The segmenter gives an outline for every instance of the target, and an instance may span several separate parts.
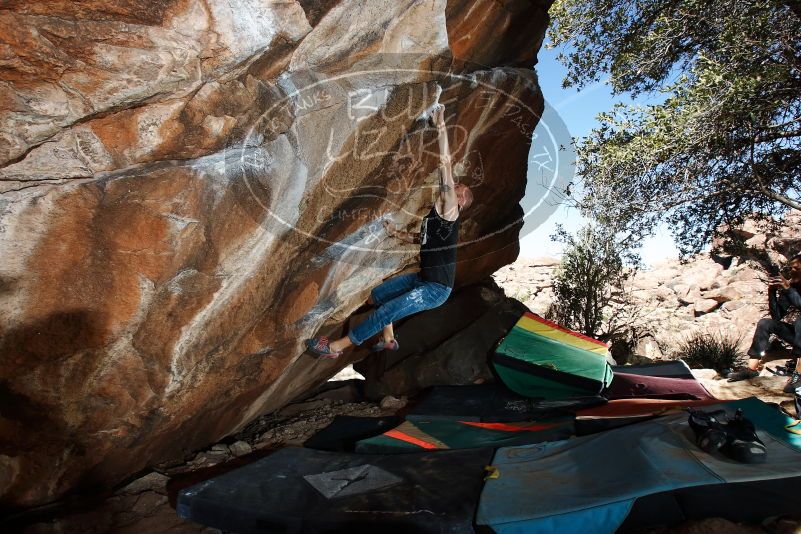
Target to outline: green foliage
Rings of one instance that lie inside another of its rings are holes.
[[[745,360],[745,355],[739,348],[741,339],[733,340],[720,335],[702,332],[696,334],[680,343],[674,353],[674,357],[683,359],[691,368],[710,368],[720,372],[725,369],[733,369],[743,364]]]
[[[570,235],[559,225],[553,239],[565,245],[561,263],[555,274],[553,287],[555,298],[548,313],[549,319],[593,337],[602,337],[608,333],[609,318],[603,314],[612,299],[623,294],[625,280],[632,274],[626,265],[638,265],[639,258],[626,243],[617,238],[615,231],[610,228],[591,223],[579,230],[575,236]]]
[[[683,253],[697,252],[710,242],[721,225],[736,226],[755,213],[764,217],[779,215],[791,207],[801,208],[801,51],[801,3],[796,0],[557,0],[551,11],[553,26],[550,33],[554,46],[569,44],[573,47],[562,58],[568,68],[565,86],[583,86],[608,76],[614,92],[658,94],[657,103],[645,106],[621,104],[599,117],[600,125],[577,146],[579,176],[583,181],[580,203],[585,213],[604,223],[615,222],[636,239],[652,231],[659,222],[668,221]]]

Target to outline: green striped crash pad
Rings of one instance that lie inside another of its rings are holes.
[[[607,346],[601,342],[564,328],[527,311],[497,347],[492,358],[493,366],[499,377],[509,389],[523,396],[549,399],[596,395],[611,383],[613,375],[610,365],[606,362]]]
[[[738,407],[756,424],[758,433],[768,450],[768,462],[761,464],[744,464],[729,459],[717,452],[713,455],[704,452],[695,445],[693,434],[687,423],[687,414],[677,414],[592,435],[556,442],[498,449],[492,462],[499,476],[486,481],[477,512],[477,524],[490,526],[499,534],[530,532],[555,533],[586,531],[586,525],[591,525],[594,533],[612,533],[622,524],[637,498],[662,492],[697,486],[755,482],[801,476],[801,437],[787,432],[783,429],[792,419],[755,398],[704,407],[705,410],[725,409],[731,415]]]
[[[515,422],[501,423],[443,420],[405,422],[393,429],[381,435],[361,440],[356,445],[356,452],[366,454],[388,454],[440,449],[463,449],[485,447],[496,447],[536,443],[566,439],[573,434],[573,416],[568,416],[541,422]]]

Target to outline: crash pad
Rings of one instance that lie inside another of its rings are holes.
[[[321,450],[349,452],[354,452],[356,441],[379,435],[401,423],[401,418],[397,416],[379,417],[366,417],[339,415],[334,418],[333,422],[317,432],[304,443],[304,447]]]
[[[442,449],[459,449],[481,447],[495,447],[535,443],[565,439],[573,434],[573,418],[564,416],[558,419],[539,422],[510,422],[502,423],[440,420],[430,421],[407,421],[395,428],[381,435],[360,441],[356,446],[356,451],[363,453],[388,454],[403,453],[412,451]]]
[[[613,381],[604,393],[607,398],[611,400],[631,398],[641,398],[687,400],[710,399],[714,398],[698,380],[693,377],[685,377],[679,378],[641,375],[619,372],[615,372]]]
[[[623,373],[657,377],[688,378],[692,378],[693,375],[688,365],[682,360],[671,360],[667,361],[662,361],[646,364],[630,365],[612,366],[613,373],[623,372]]]
[[[599,396],[580,397],[562,400],[536,400],[516,394],[500,383],[488,383],[479,385],[449,386],[436,386],[428,389],[411,408],[405,418],[410,421],[424,421],[447,420],[495,422],[530,421],[572,412],[583,408],[605,404],[607,399]]]
[[[763,429],[761,418],[752,419],[768,451],[767,463],[745,464],[733,461],[718,453],[705,453],[695,445],[694,437],[687,423],[687,415],[682,413],[623,427],[599,434],[562,441],[499,449],[492,461],[500,476],[487,481],[478,507],[477,524],[490,526],[497,532],[531,531],[544,532],[561,532],[573,524],[574,514],[593,517],[593,532],[614,532],[622,523],[620,511],[631,507],[637,498],[688,487],[801,477],[801,452]],[[733,403],[722,403],[708,409],[724,409],[731,415],[744,403],[737,401]],[[753,412],[760,411],[759,399],[749,400]]]
[[[612,380],[612,371],[606,360],[606,345],[598,341],[569,330],[532,314],[525,314],[507,334],[497,347],[492,357],[493,368],[503,383],[511,390],[521,395],[534,398],[556,399],[580,396],[598,395]]]
[[[214,528],[240,533],[284,532],[303,533],[319,532],[444,533],[471,532],[476,504],[483,482],[485,468],[492,456],[492,449],[477,449],[427,452],[385,456],[321,451],[303,448],[286,448],[255,462],[185,489],[179,493],[176,510],[180,517]]]

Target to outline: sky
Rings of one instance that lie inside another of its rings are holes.
[[[534,136],[553,136],[553,127],[549,128],[547,123],[553,125],[556,121],[548,118],[548,107],[562,119],[570,137],[585,137],[597,123],[595,116],[599,113],[611,110],[616,102],[649,104],[653,102],[653,97],[638,97],[635,101],[625,95],[613,97],[609,86],[602,82],[587,86],[578,91],[574,88],[563,89],[561,85],[566,72],[565,67],[557,60],[558,50],[543,47],[538,54],[537,72],[540,86],[546,102],[546,113],[535,131]],[[527,216],[521,234],[521,248],[520,257],[561,256],[561,245],[552,241],[550,237],[554,232],[557,223],[561,224],[571,233],[579,228],[584,221],[576,211],[560,205],[550,217],[543,221],[544,216]],[[678,251],[668,230],[662,226],[655,235],[644,242],[640,253],[645,264],[650,265],[663,260],[678,258]],[[535,139],[529,159],[528,184],[525,197],[521,204],[525,207],[534,203],[543,195],[545,190],[535,184],[543,181],[536,175],[535,152],[542,153]],[[558,172],[570,175],[574,172],[573,165],[562,162]]]

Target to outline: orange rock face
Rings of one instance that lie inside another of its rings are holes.
[[[0,496],[7,507],[31,506],[53,501],[68,493],[111,486],[143,468],[216,441],[333,375],[347,362],[321,362],[302,354],[302,340],[319,332],[342,334],[349,316],[381,280],[416,265],[416,250],[387,237],[379,224],[385,218],[413,230],[429,208],[436,192],[438,155],[436,133],[415,118],[434,101],[436,84],[440,84],[457,176],[473,188],[476,203],[465,213],[456,284],[470,284],[515,259],[530,138],[544,106],[531,65],[546,26],[548,2],[388,1],[199,1],[8,1],[0,14],[0,329]]]

